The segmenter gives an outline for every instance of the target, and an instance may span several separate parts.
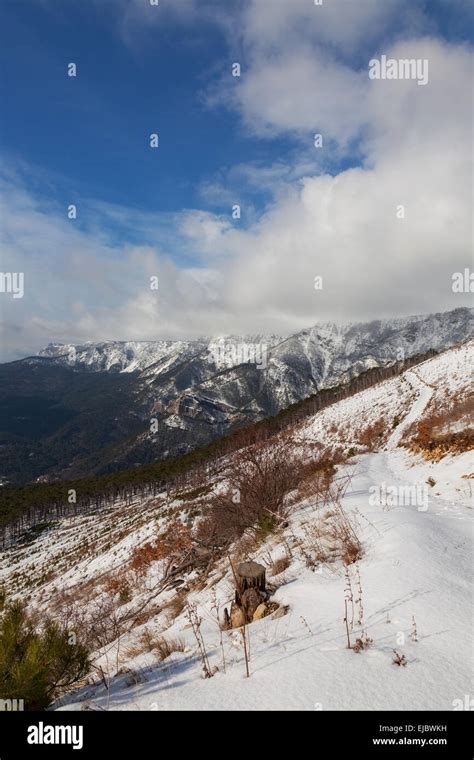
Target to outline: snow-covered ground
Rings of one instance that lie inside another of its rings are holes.
[[[105,668],[118,661],[119,673],[112,669],[109,688],[102,683],[90,684],[59,702],[58,709],[165,710],[262,710],[453,709],[453,702],[473,693],[472,590],[473,548],[472,451],[431,463],[399,446],[413,422],[420,420],[438,396],[467,393],[473,350],[472,343],[438,356],[396,377],[325,409],[293,432],[299,447],[304,441],[347,446],[357,440],[356,432],[384,417],[387,429],[378,450],[354,456],[338,470],[337,477],[351,476],[341,504],[354,521],[363,547],[363,557],[347,567],[356,603],[348,603],[351,645],[364,633],[373,641],[359,654],[348,648],[344,614],[346,571],[340,558],[309,568],[305,559],[304,538],[317,526],[331,524],[331,508],[309,497],[297,504],[287,527],[258,547],[252,558],[271,567],[272,561],[286,553],[289,565],[281,574],[267,577],[277,588],[272,599],[289,609],[286,615],[274,619],[270,615],[246,627],[250,643],[250,678],[246,677],[243,643],[239,629],[220,632],[213,607],[216,597],[222,610],[233,596],[232,574],[227,559],[221,560],[211,572],[204,587],[190,591],[188,601],[197,605],[202,619],[202,632],[211,667],[219,668],[212,678],[204,679],[192,629],[184,611],[173,620],[167,612],[157,613],[125,636],[97,661]],[[59,589],[98,586],[105,574],[119,575],[133,547],[147,541],[166,510],[180,505],[160,499],[115,508],[108,513],[65,521],[24,550],[7,553],[0,567],[0,578],[10,583],[15,570],[19,584],[46,563],[61,570],[31,592],[31,604],[47,607]],[[130,652],[145,630],[170,640],[181,639],[185,648],[159,663],[153,651]],[[140,604],[148,592],[141,588],[129,605]],[[93,550],[82,547],[85,531],[95,542]],[[395,651],[407,664],[394,665]],[[163,595],[163,604],[176,594],[168,590]]]
[[[94,704],[111,709],[263,709],[339,709],[452,710],[453,701],[473,692],[472,600],[473,510],[454,501],[430,497],[427,511],[411,505],[387,509],[369,506],[369,489],[375,482],[403,483],[402,459],[394,469],[387,452],[359,456],[351,487],[343,501],[346,511],[358,510],[358,521],[365,554],[357,564],[360,575],[364,613],[362,625],[355,625],[351,637],[352,644],[363,629],[374,642],[367,650],[357,654],[348,649],[344,622],[344,574],[341,568],[324,566],[318,572],[309,571],[298,557],[285,572],[288,579],[275,594],[276,601],[291,606],[287,616],[274,620],[267,618],[248,626],[251,652],[249,680],[246,676],[242,643],[238,631],[223,632],[227,672],[222,672],[219,632],[211,611],[212,599],[208,589],[195,596],[204,620],[203,632],[211,663],[221,669],[212,679],[203,679],[200,663],[195,654],[193,637],[182,616],[167,632],[167,637],[184,637],[189,651],[175,654],[157,668],[151,655],[141,655],[132,665],[144,669],[145,683],[127,685],[119,678],[109,697],[103,687],[87,695]],[[295,526],[315,519],[307,504],[295,517]],[[215,587],[224,602],[229,598],[229,580],[228,576]],[[394,649],[407,658],[406,666],[393,665]],[[351,567],[352,584],[357,589],[356,571]],[[414,617],[418,642],[411,639]],[[81,708],[80,701],[62,709]],[[261,553],[262,557],[272,548],[265,546]],[[279,546],[272,551],[278,556]]]

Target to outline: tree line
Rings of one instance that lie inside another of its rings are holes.
[[[28,530],[74,514],[81,514],[112,506],[118,503],[131,504],[135,499],[156,496],[165,490],[168,496],[208,481],[218,473],[222,458],[244,447],[260,441],[264,441],[312,416],[328,406],[399,374],[408,368],[437,354],[432,350],[427,353],[396,362],[388,366],[369,369],[348,381],[335,387],[321,390],[306,399],[293,404],[276,414],[249,425],[242,425],[226,435],[180,456],[121,471],[69,481],[61,481],[50,483],[35,483],[17,486],[3,486],[0,490],[0,546],[5,549]]]

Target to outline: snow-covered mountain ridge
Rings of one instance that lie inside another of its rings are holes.
[[[361,322],[342,323],[322,322],[288,337],[270,335],[205,337],[197,340],[179,341],[164,340],[152,341],[118,341],[88,342],[84,344],[50,344],[39,352],[39,356],[53,359],[68,366],[83,366],[93,371],[107,371],[130,372],[140,371],[157,364],[165,358],[180,355],[183,359],[204,354],[209,361],[209,346],[216,342],[235,344],[264,344],[272,353],[271,357],[276,363],[278,358],[294,352],[307,358],[311,367],[320,368],[317,358],[324,358],[325,367],[336,362],[336,357],[343,355],[356,359],[362,347],[366,350],[374,348],[374,362],[377,354],[390,360],[424,353],[429,347],[438,352],[461,340],[470,337],[474,331],[474,309],[463,308],[446,313]],[[384,351],[377,350],[377,344],[382,344]],[[161,372],[161,367],[156,367],[157,372]],[[317,369],[314,376],[319,374]]]
[[[344,384],[371,368],[384,367],[431,351],[442,352],[474,335],[474,310],[459,309],[446,313],[341,325],[325,322],[286,338],[275,336],[229,336],[195,341],[109,342],[80,345],[50,345],[38,356],[0,366],[6,425],[5,430],[12,434],[4,465],[0,457],[0,474],[14,482],[18,472],[32,480],[38,477],[74,477],[130,467],[183,454],[240,427],[274,414],[322,390]],[[25,415],[23,398],[37,396],[40,387],[42,402],[35,404],[30,417]],[[31,441],[23,442],[31,430]]]

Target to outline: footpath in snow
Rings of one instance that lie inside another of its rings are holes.
[[[297,559],[287,571],[288,581],[277,591],[276,600],[291,607],[287,616],[277,620],[264,619],[249,626],[251,678],[246,678],[241,638],[238,631],[225,632],[226,673],[222,670],[219,632],[210,612],[212,604],[209,589],[194,597],[203,617],[203,633],[212,666],[220,666],[214,678],[203,680],[200,664],[194,653],[194,642],[183,617],[165,635],[184,637],[190,651],[173,654],[164,664],[147,671],[151,656],[144,655],[133,665],[143,667],[145,682],[131,685],[125,677],[116,679],[109,696],[103,687],[89,695],[95,705],[110,709],[173,710],[261,709],[346,710],[354,709],[449,710],[468,694],[472,694],[473,651],[471,638],[473,529],[472,510],[436,499],[436,507],[398,506],[387,509],[369,504],[371,490],[382,483],[404,482],[402,470],[396,482],[391,464],[392,450],[361,456],[342,504],[348,512],[356,512],[365,553],[357,564],[361,579],[363,614],[360,626],[355,618],[352,643],[363,629],[373,642],[369,649],[358,654],[348,649],[343,619],[345,577],[341,568],[336,572],[326,566],[314,573]],[[406,666],[393,665],[394,650],[406,658]],[[357,588],[355,567],[350,567],[354,592]],[[81,709],[80,702],[62,709]],[[228,595],[228,587],[217,590]]]
[[[372,641],[367,649],[358,653],[348,648],[343,609],[348,577],[340,559],[311,570],[296,540],[327,517],[310,496],[299,503],[282,534],[270,536],[252,558],[268,565],[292,546],[288,568],[269,580],[278,586],[273,598],[289,612],[278,619],[267,617],[248,626],[251,678],[247,678],[240,630],[219,631],[213,606],[216,597],[222,613],[233,594],[232,574],[225,559],[211,573],[206,587],[189,593],[188,602],[196,604],[202,620],[202,632],[211,668],[219,668],[212,678],[204,679],[190,624],[184,611],[169,619],[158,614],[120,644],[120,659],[111,645],[105,666],[120,661],[119,675],[112,677],[109,690],[103,683],[88,686],[62,700],[58,709],[163,710],[295,710],[451,710],[473,694],[472,588],[473,528],[472,492],[472,452],[444,457],[439,463],[428,462],[399,445],[410,427],[441,398],[464,393],[467,363],[472,349],[466,345],[434,358],[403,374],[325,409],[296,431],[294,440],[337,442],[340,435],[352,446],[351,434],[355,437],[355,421],[364,427],[383,417],[388,424],[400,417],[383,450],[355,456],[340,468],[338,475],[350,474],[350,484],[342,499],[343,510],[355,520],[364,555],[348,568],[355,604],[349,605],[351,645],[363,634]],[[95,583],[107,571],[120,572],[134,548],[152,536],[156,518],[153,503],[132,505],[122,517],[130,529],[117,543],[111,540],[113,529],[101,516],[99,539],[112,547],[74,566],[62,575],[63,586],[73,589],[80,580]],[[185,651],[176,651],[159,664],[152,650],[133,654],[126,650],[148,626],[154,635],[181,640]],[[52,545],[62,558],[65,543],[81,539],[71,522],[37,540],[34,555],[21,561],[38,561],[42,550],[51,561]],[[390,504],[376,498],[390,489],[401,498]],[[408,486],[417,498],[404,500]],[[404,664],[393,664],[398,655]]]

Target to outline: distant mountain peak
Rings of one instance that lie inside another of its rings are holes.
[[[86,474],[105,472],[181,454],[242,426],[268,417],[324,389],[343,385],[370,369],[388,367],[396,362],[448,349],[474,336],[474,310],[464,308],[445,313],[344,324],[322,322],[287,337],[275,336],[223,336],[219,339],[99,342],[50,344],[37,356],[0,366],[0,393],[4,458],[0,457],[0,473],[12,482],[17,477],[32,479],[45,475],[56,477],[77,477]]]

